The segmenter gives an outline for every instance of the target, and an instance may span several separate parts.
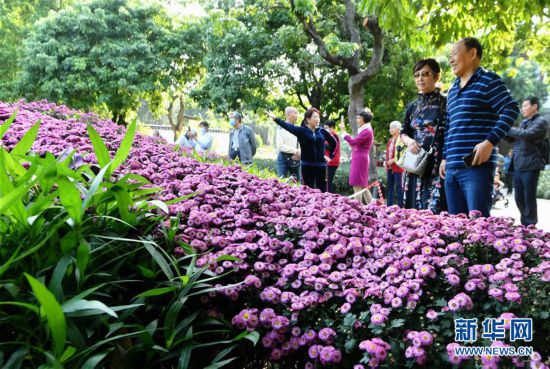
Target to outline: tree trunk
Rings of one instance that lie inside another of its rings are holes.
[[[357,135],[357,130],[356,115],[364,109],[364,82],[354,83],[353,78],[350,77],[348,87],[350,99],[348,107],[348,119],[353,135]]]
[[[168,109],[168,114],[167,116],[169,124],[172,129],[174,133],[174,141],[175,141],[179,138],[178,133],[175,129],[175,127],[173,119],[173,109],[175,98],[170,101],[167,111]]]
[[[185,121],[185,117],[184,115],[185,109],[184,100],[182,95],[179,95],[179,110],[177,116],[176,129],[175,127],[177,134],[181,134],[182,131],[184,126]]]
[[[168,122],[174,133],[174,140],[176,140],[181,134],[183,130],[185,119],[184,113],[185,109],[184,103],[182,94],[172,98],[169,104],[168,109]],[[176,121],[174,123],[174,106],[176,99],[179,101],[179,109],[176,117]]]
[[[126,126],[127,124],[127,122],[125,120],[126,113],[124,112],[120,112],[116,123],[119,125]]]

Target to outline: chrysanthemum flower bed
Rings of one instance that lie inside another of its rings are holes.
[[[197,162],[157,139],[138,135],[129,158],[120,171],[141,174],[163,189],[159,196],[163,201],[193,193],[197,194],[189,200],[170,206],[171,215],[181,214],[179,239],[204,254],[196,261],[199,266],[207,265],[227,283],[243,282],[238,286],[203,299],[204,307],[210,314],[224,316],[238,328],[258,331],[262,335],[258,355],[285,367],[321,367],[344,368],[420,366],[449,367],[453,364],[462,367],[546,367],[550,344],[550,234],[537,229],[514,226],[511,218],[480,218],[477,214],[456,216],[388,207],[364,206],[353,200],[303,187],[290,187],[275,180],[262,180],[244,172],[237,166],[223,166]],[[0,121],[4,121],[19,107],[17,118],[1,143],[11,148],[39,118],[43,122],[33,149],[39,153],[47,151],[59,154],[68,148],[75,148],[86,162],[95,162],[91,144],[86,135],[86,122],[92,122],[111,150],[115,151],[123,137],[124,129],[107,120],[45,102],[10,104],[0,103]],[[538,353],[531,358],[456,357],[452,351],[455,344],[454,318],[478,318],[479,336],[484,318],[533,318],[533,342],[503,340],[490,341],[479,339],[475,346],[533,346]],[[214,262],[221,255],[233,255],[238,261]],[[184,248],[178,247],[173,252],[184,253]]]

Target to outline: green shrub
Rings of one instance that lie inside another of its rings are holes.
[[[550,199],[550,170],[546,170],[541,172],[537,189],[537,197],[539,198]]]
[[[38,132],[37,123],[9,153],[0,147],[0,367],[13,369],[28,368],[202,368],[211,364],[220,367],[234,359],[226,357],[234,347],[233,343],[244,338],[257,342],[256,333],[236,334],[227,322],[209,315],[202,307],[200,297],[217,290],[212,284],[218,278],[206,267],[195,267],[196,258],[190,246],[175,239],[180,220],[176,217],[165,223],[167,206],[153,197],[157,190],[146,179],[138,175],[110,176],[126,158],[133,139],[134,129],[130,126],[119,150],[112,161],[103,143],[93,128],[88,129],[99,161],[108,163],[98,170],[88,164],[74,168],[74,152],[64,159],[59,159],[48,153],[40,157],[28,153]],[[166,252],[180,244],[182,257],[177,258]],[[9,127],[9,120],[0,127],[0,139]],[[215,358],[209,350],[213,345],[219,353]]]

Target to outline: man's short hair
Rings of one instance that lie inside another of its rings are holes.
[[[431,58],[426,58],[428,59],[422,59],[417,62],[413,68],[413,73],[414,73],[420,70],[425,66],[428,65],[433,72],[434,73],[438,74],[441,70],[439,64],[436,60]]]
[[[537,105],[537,109],[540,110],[540,101],[538,97],[534,96],[528,96],[522,101],[529,101],[531,105]]]
[[[284,112],[285,116],[287,116],[291,113],[290,112],[294,111],[294,112],[298,113],[298,112],[296,108],[291,106],[287,106],[289,107],[286,107]]]
[[[207,121],[203,121],[199,123],[199,126],[206,127],[204,128],[209,129],[209,123]]]
[[[474,48],[477,50],[477,56],[481,61],[482,57],[483,52],[481,44],[477,38],[471,37],[466,37],[461,39],[468,51]]]
[[[333,120],[329,120],[325,122],[324,125],[330,128],[335,128],[336,126],[336,122]]]
[[[240,121],[238,122],[242,122],[242,117],[243,117],[241,113],[237,111],[235,111],[231,113],[231,115],[234,119]]]
[[[402,126],[401,122],[397,121],[392,121],[389,126],[389,128],[395,128],[400,130],[402,127]]]

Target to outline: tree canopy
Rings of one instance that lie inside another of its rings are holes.
[[[375,131],[379,141],[387,137],[387,123],[402,117],[404,106],[415,96],[416,90],[410,70],[418,58],[433,57],[442,62],[444,83],[447,87],[454,77],[446,66],[449,44],[465,36],[477,36],[485,48],[483,65],[501,74],[517,97],[531,91],[541,97],[546,96],[550,62],[547,51],[550,45],[549,10],[545,1],[503,0],[496,3],[489,0],[448,0],[408,2],[404,0],[214,0],[203,0],[204,16],[169,14],[163,7],[178,4],[185,6],[189,2],[175,0],[167,4],[130,0],[57,1],[36,0],[21,2],[6,0],[0,3],[0,62],[4,72],[0,79],[0,95],[12,99],[22,95],[29,98],[44,98],[82,108],[109,111],[115,120],[123,122],[128,112],[135,111],[141,99],[146,99],[154,111],[168,110],[171,124],[176,132],[183,126],[183,101],[190,98],[203,107],[223,113],[236,109],[262,114],[265,109],[274,109],[280,113],[286,105],[294,105],[303,109],[314,106],[320,109],[325,119],[347,116],[348,124],[354,129],[356,112],[368,105],[375,113]]]
[[[140,98],[147,97],[152,100],[158,100],[162,87],[168,76],[167,72],[181,51],[176,46],[169,19],[163,14],[161,7],[130,4],[125,0],[97,0],[76,5],[51,14],[37,23],[25,43],[21,85],[25,95],[34,98],[47,98],[66,103],[77,108],[105,107],[112,113],[114,121],[122,122],[129,110],[137,108]]]

